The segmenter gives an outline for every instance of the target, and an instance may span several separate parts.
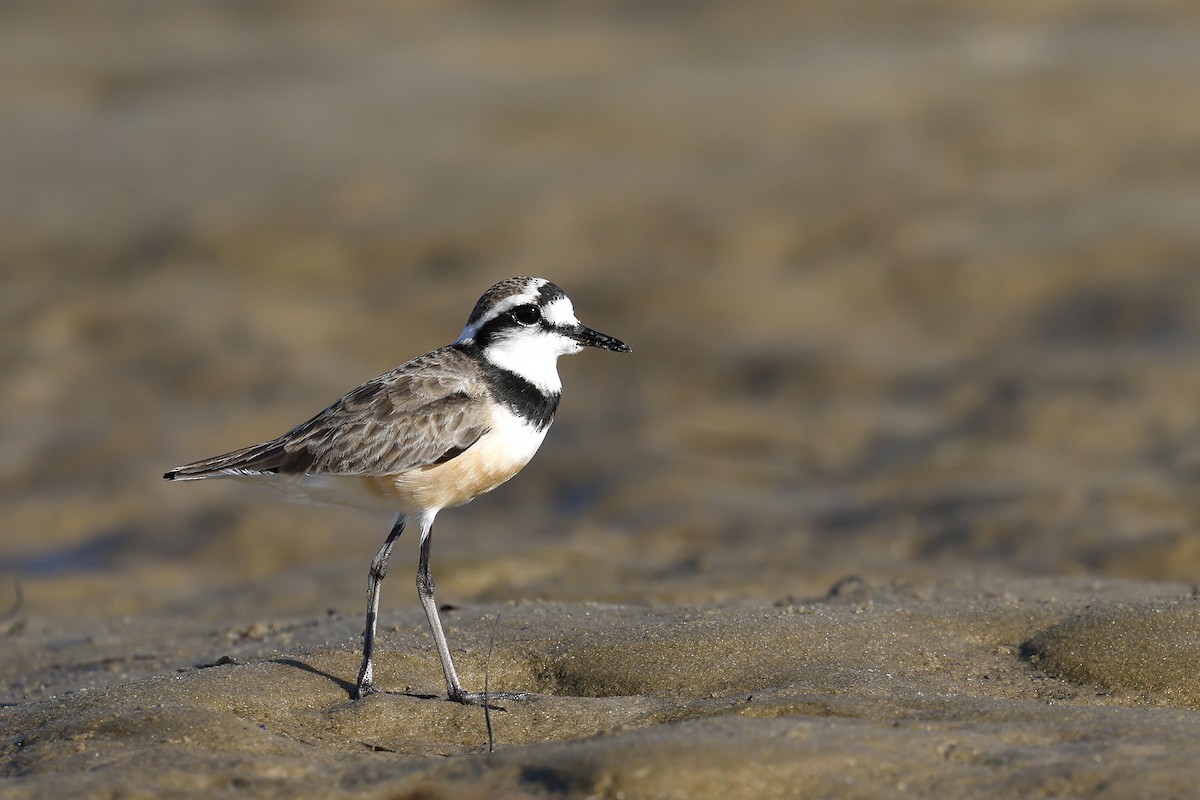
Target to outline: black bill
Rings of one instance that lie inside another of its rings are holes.
[[[571,337],[583,345],[619,352],[631,353],[631,348],[620,340],[599,332],[581,324],[575,330],[570,333]]]

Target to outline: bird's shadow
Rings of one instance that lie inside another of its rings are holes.
[[[293,658],[277,658],[269,660],[273,663],[291,667],[323,677],[336,684],[347,694],[348,698],[352,700],[356,699],[357,689],[356,683],[338,677],[332,674],[314,667],[311,665]],[[417,693],[413,692],[394,692],[375,689],[373,693],[397,695],[429,700],[442,699],[439,695]]]

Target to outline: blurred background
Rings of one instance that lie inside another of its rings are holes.
[[[560,363],[566,394],[553,430],[533,464],[503,489],[439,518],[433,564],[443,602],[497,602],[533,598],[648,603],[769,604],[822,594],[847,574],[877,584],[957,575],[1080,575],[1191,581],[1200,576],[1200,9],[1189,0],[674,3],[165,3],[131,0],[76,4],[17,1],[0,5],[0,575],[42,624],[69,627],[116,615],[166,614],[209,621],[361,610],[368,567],[389,519],[355,510],[286,506],[268,492],[228,483],[166,484],[165,468],[275,436],[369,378],[456,337],[479,293],[508,275],[544,275],[567,289],[583,322],[631,343],[632,357],[592,351]],[[384,593],[384,607],[416,609],[408,576]],[[415,540],[396,551],[394,574],[415,570]]]

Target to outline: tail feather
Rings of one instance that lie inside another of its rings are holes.
[[[197,480],[209,478],[254,475],[278,472],[285,461],[294,460],[294,454],[288,453],[282,443],[277,440],[273,440],[195,462],[176,467],[164,473],[163,477],[167,480]]]

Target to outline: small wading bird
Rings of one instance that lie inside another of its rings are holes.
[[[465,691],[456,673],[434,599],[434,583],[429,567],[432,524],[439,510],[464,504],[507,481],[528,463],[545,437],[561,397],[557,357],[578,352],[586,346],[630,353],[626,344],[578,322],[571,301],[558,286],[542,278],[516,277],[499,282],[479,298],[458,341],[414,359],[354,389],[314,417],[273,440],[172,469],[163,476],[169,480],[228,478],[269,485],[300,502],[337,503],[396,512],[389,535],[370,565],[362,663],[355,690],[359,699],[374,690],[374,656],[380,585],[385,576],[392,546],[409,522],[420,529],[417,590],[439,653],[450,701],[483,703],[483,694]],[[521,694],[488,693],[491,698],[520,699]]]

